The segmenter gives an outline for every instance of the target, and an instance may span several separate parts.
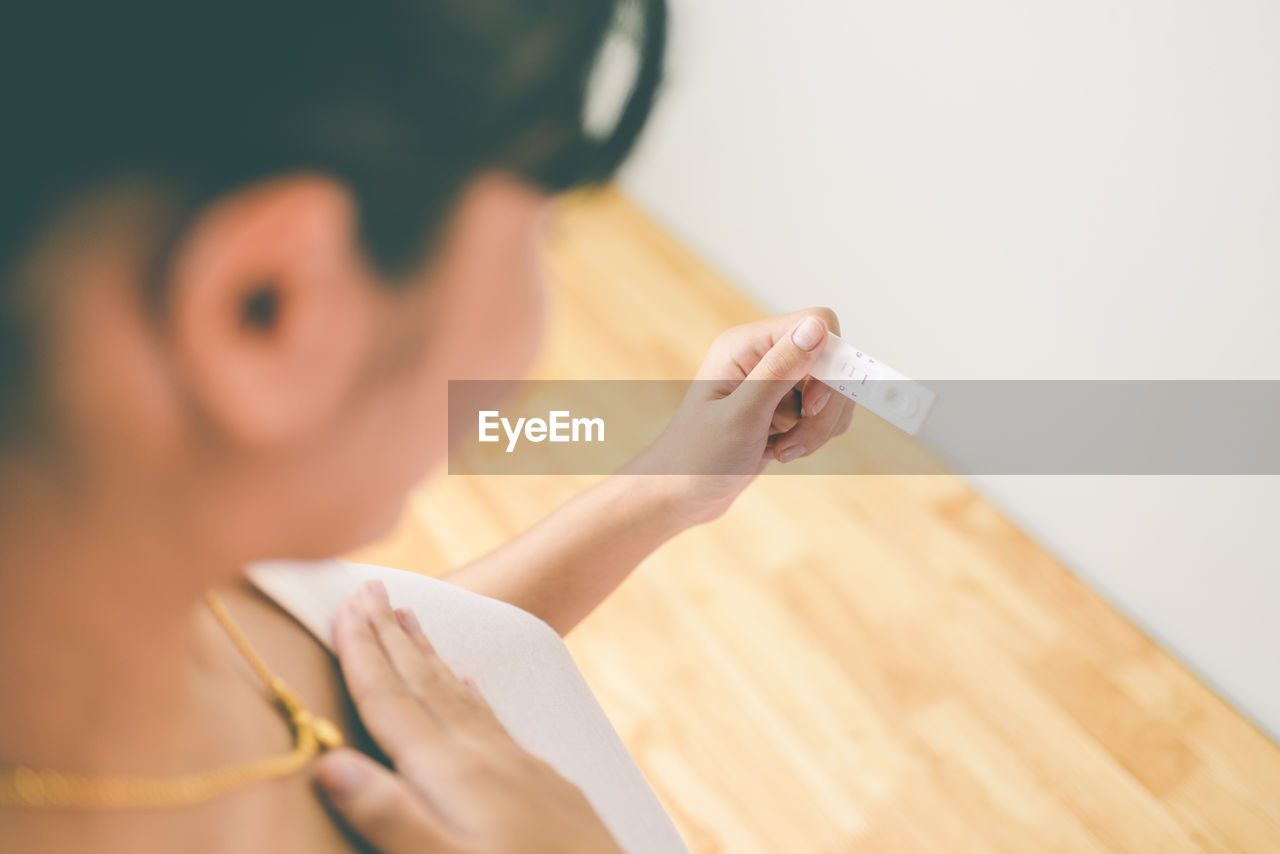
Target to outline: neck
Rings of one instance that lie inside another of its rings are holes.
[[[49,486],[29,480],[21,491],[9,491],[15,480],[6,476],[6,495],[22,494],[21,502],[5,500],[0,512],[0,694],[10,700],[0,705],[0,766],[21,764],[88,773],[160,774],[181,771],[194,758],[192,733],[209,714],[201,699],[211,680],[199,678],[226,666],[214,635],[217,630],[201,607],[201,591],[218,574],[167,548],[158,518],[145,525],[147,514],[129,514],[126,507],[107,503],[110,512],[75,510]]]

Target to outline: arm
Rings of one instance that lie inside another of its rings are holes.
[[[544,521],[493,552],[442,577],[453,584],[511,603],[540,617],[563,636],[610,594],[645,557],[682,530],[718,517],[771,460],[785,461],[809,454],[848,426],[853,406],[840,398],[828,405],[830,390],[806,376],[822,349],[828,327],[838,331],[836,317],[828,310],[815,308],[729,329],[715,341],[668,428],[651,447],[618,473],[568,502]],[[818,330],[804,323],[807,318],[817,319]]]
[[[514,604],[546,621],[563,636],[616,589],[635,567],[662,544],[693,523],[676,498],[661,482],[665,478],[616,474],[573,498],[537,525],[492,552],[444,576],[444,580],[470,590]]]

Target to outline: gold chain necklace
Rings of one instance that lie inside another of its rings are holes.
[[[205,801],[245,785],[290,774],[302,768],[322,750],[342,746],[342,734],[330,721],[313,715],[285,683],[271,672],[215,594],[207,592],[205,597],[207,604],[247,661],[271,692],[293,728],[294,746],[290,753],[217,769],[210,772],[159,778],[130,776],[94,776],[19,766],[0,772],[0,807],[62,807],[111,809],[120,808],[185,806]]]

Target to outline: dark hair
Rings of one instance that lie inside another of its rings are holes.
[[[86,189],[120,176],[152,177],[175,194],[185,217],[235,186],[281,172],[319,169],[348,185],[359,207],[360,235],[371,260],[389,275],[404,271],[427,254],[460,189],[482,169],[506,169],[553,191],[607,180],[625,157],[647,118],[660,78],[666,28],[665,0],[222,0],[189,4],[180,0],[121,0],[65,3],[31,0],[0,15],[0,315],[0,436],[7,438],[27,405],[36,358],[35,333],[20,309],[14,270],[26,247],[52,215]],[[603,51],[620,40],[634,49],[635,75],[611,131],[593,133],[583,119],[590,83]],[[164,258],[158,258],[152,279],[162,283]]]

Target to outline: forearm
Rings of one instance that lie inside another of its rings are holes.
[[[621,584],[631,571],[661,544],[690,525],[660,476],[615,475],[573,498],[545,520],[494,551],[442,577],[448,582],[517,606],[542,618],[563,636]]]

